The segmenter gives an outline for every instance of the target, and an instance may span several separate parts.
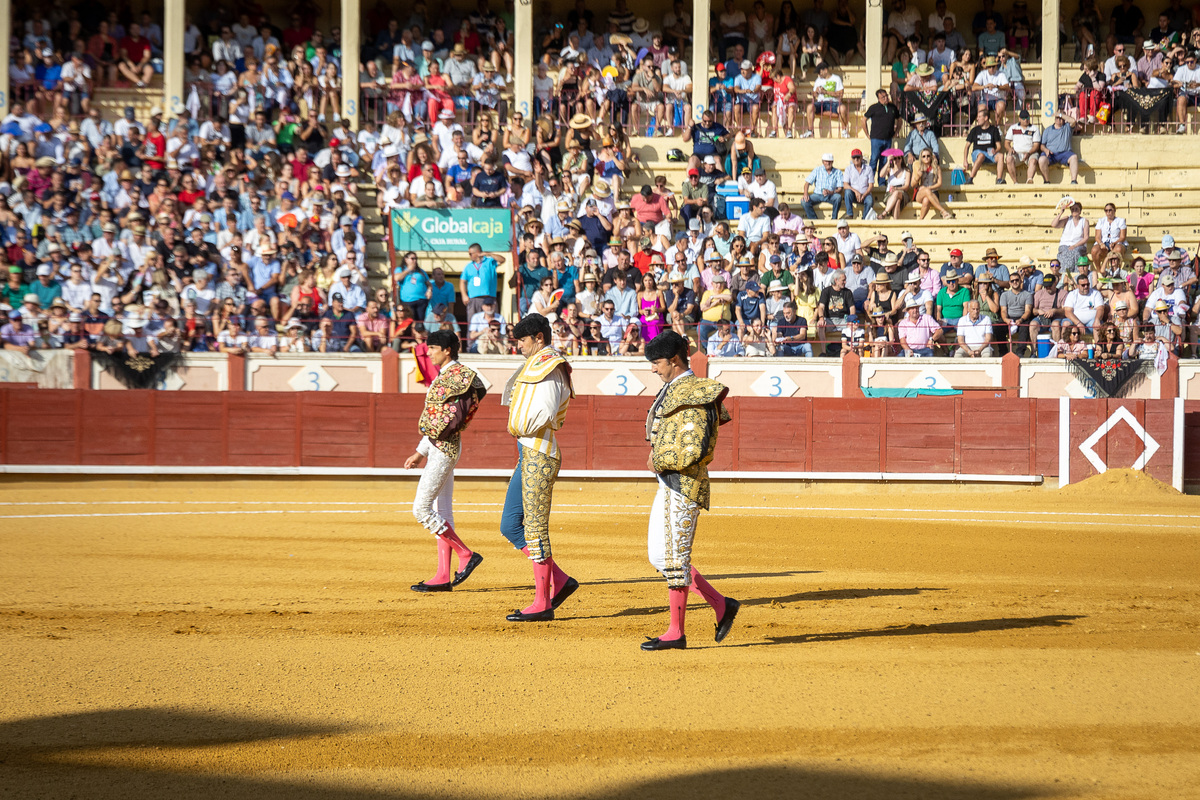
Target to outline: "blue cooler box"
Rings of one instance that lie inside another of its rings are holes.
[[[749,199],[739,195],[726,198],[726,218],[731,221],[737,221],[741,215],[748,213],[750,203]]]

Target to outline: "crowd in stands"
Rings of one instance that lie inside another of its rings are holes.
[[[828,153],[803,182],[793,210],[764,171],[751,139],[762,132],[796,133],[799,118],[846,111],[830,65],[861,57],[861,27],[844,1],[827,13],[819,0],[800,17],[787,0],[774,15],[757,1],[749,17],[729,0],[714,29],[714,49],[742,74],[729,85],[718,75],[713,95],[730,90],[729,106],[716,102],[694,123],[685,115],[690,18],[683,2],[655,26],[618,1],[604,19],[584,2],[540,31],[532,113],[511,107],[512,13],[480,0],[474,12],[436,17],[419,1],[402,24],[381,0],[367,13],[360,76],[365,119],[359,131],[341,116],[339,35],[315,29],[316,9],[300,3],[284,28],[258,14],[233,14],[216,5],[187,23],[189,109],[167,119],[157,107],[141,120],[133,107],[112,122],[92,102],[96,86],[153,83],[162,46],[161,20],[146,13],[134,20],[83,6],[14,21],[15,65],[12,108],[0,124],[0,213],[6,281],[0,294],[0,338],[8,350],[90,347],[111,352],[333,352],[412,348],[432,329],[459,330],[472,353],[512,352],[500,306],[504,258],[473,249],[458,281],[422,267],[415,253],[397,257],[389,288],[370,287],[360,186],[374,184],[381,212],[412,207],[503,207],[516,212],[517,258],[507,282],[520,313],[552,314],[556,344],[573,354],[636,354],[655,333],[672,326],[714,356],[836,355],[849,349],[875,356],[1034,354],[1043,334],[1057,357],[1072,358],[1103,348],[1136,358],[1197,344],[1196,256],[1167,237],[1152,258],[1131,253],[1115,208],[1092,224],[1077,205],[1060,206],[1050,223],[1063,230],[1057,259],[1005,265],[988,251],[932,264],[932,243],[853,234],[848,220],[898,216],[907,206],[953,218],[942,194],[941,144],[929,114],[907,116],[885,89],[864,112],[863,134],[870,146],[839,168]],[[994,167],[997,181],[1047,179],[1050,166],[1079,170],[1071,138],[1088,121],[1063,112],[1050,127],[1032,123],[1001,79],[1008,69],[985,59],[982,90],[962,161],[965,184]],[[895,0],[886,41],[895,58],[935,62],[955,24],[942,3],[926,25]],[[676,188],[662,175],[633,191],[626,178],[639,166],[625,125],[682,137],[688,177]],[[1015,16],[1006,23],[986,3],[972,28],[977,43],[1014,59],[1037,47],[1037,34]],[[820,88],[802,114],[777,102],[812,71]],[[812,223],[823,203],[839,221],[837,235],[818,239]],[[750,203],[744,214],[732,215],[720,188],[731,182]],[[1085,44],[1114,53],[1126,37],[1116,25],[1117,40]],[[773,91],[763,95],[763,58],[770,54]]]

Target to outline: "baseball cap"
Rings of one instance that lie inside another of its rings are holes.
[[[1163,275],[1160,282],[1164,285],[1175,285],[1175,278],[1168,273]],[[26,302],[28,302],[29,295],[26,295]]]
[[[901,240],[907,241],[908,240],[912,240],[916,237],[909,231],[904,231],[901,235]]]
[[[83,322],[83,314],[77,311],[71,311],[68,317],[68,322]]]
[[[861,157],[863,154],[860,149],[855,149],[851,151],[851,157]]]
[[[743,288],[747,291],[761,291],[761,285],[756,281],[752,280],[745,283]]]
[[[827,152],[820,157],[823,162],[830,162],[834,161],[834,154]]]
[[[1058,280],[1052,275],[1046,275],[1043,279],[1043,284],[1048,285],[1053,285]]]
[[[701,221],[697,218],[692,218],[689,223],[689,230],[693,230],[697,231],[701,230],[702,226]]]
[[[752,69],[754,64],[749,60],[743,60],[740,65],[740,69]]]
[[[769,263],[775,264],[778,263],[782,263],[782,259],[778,254],[772,255],[769,259]]]
[[[1022,109],[1018,114],[1018,118],[1022,120],[1029,120],[1030,116],[1027,110]]]
[[[335,273],[335,278],[339,279],[345,277],[349,277],[352,275],[351,270],[347,267],[340,267]]]
[[[1171,234],[1167,234],[1162,237],[1161,244],[1162,248],[1174,247],[1175,241]]]
[[[859,263],[859,264],[863,263],[863,259],[861,255],[857,254],[854,254],[851,259],[851,263]]]
[[[950,251],[950,256],[957,256],[961,257],[963,254],[961,249],[955,248]]]
[[[697,176],[700,174],[698,168],[690,168],[687,172],[687,176]]]
[[[847,220],[843,218],[838,221],[836,226],[838,229],[845,228],[849,227]]]
[[[53,273],[53,271],[49,264],[43,264],[38,266],[36,270],[36,274],[38,277],[47,276],[51,276]]]
[[[716,166],[717,162],[714,156],[710,155],[705,157],[703,163]]]

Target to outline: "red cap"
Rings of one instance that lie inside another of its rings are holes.
[[[699,176],[699,170],[695,168],[690,168],[687,172],[687,176]]]
[[[961,250],[956,248],[951,250],[950,253],[951,256],[960,256],[960,258],[963,254]]]
[[[723,62],[719,62],[715,65],[715,69],[722,72],[726,69],[725,65]]]
[[[862,151],[858,149],[854,149],[851,153],[851,157],[856,157],[856,156],[860,157],[863,155]]]
[[[338,147],[341,143],[339,139],[335,138],[330,140],[329,145],[331,147]]]

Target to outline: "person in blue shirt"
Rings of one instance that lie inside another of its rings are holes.
[[[732,96],[733,80],[727,76],[725,63],[718,62],[715,66],[716,75],[709,80],[709,93],[711,113],[724,115],[732,109]]]
[[[281,266],[276,257],[276,246],[268,241],[261,246],[261,257],[256,257],[251,260],[249,265],[253,284],[253,293],[268,303],[273,317],[276,319],[280,318],[280,301],[278,290],[281,272]]]
[[[722,319],[716,322],[717,330],[708,339],[706,345],[706,354],[710,357],[724,357],[745,356],[745,349],[737,335],[732,330],[730,320]]]
[[[519,305],[519,312],[523,316],[527,313],[532,298],[546,278],[554,279],[549,269],[544,265],[542,251],[536,248],[531,248],[526,251],[526,260],[518,269],[522,284],[522,292]]]
[[[504,256],[484,256],[480,245],[476,243],[468,247],[470,260],[463,270],[460,281],[460,289],[468,320],[481,310],[485,297],[495,302],[497,298],[497,283],[499,266],[504,263]]]
[[[626,275],[618,270],[614,275],[614,285],[605,295],[605,302],[613,302],[617,315],[627,319],[636,319],[639,314],[637,292],[629,287]]]
[[[751,280],[744,284],[742,291],[738,293],[735,309],[740,331],[751,324],[753,320],[758,319],[766,323],[765,303],[761,287],[757,281]]]
[[[446,280],[444,270],[436,266],[431,272],[432,282],[429,287],[428,310],[437,305],[443,305],[452,312],[456,301],[456,292],[453,285]],[[430,315],[427,309],[426,318]]]
[[[757,136],[762,82],[761,76],[754,71],[752,62],[748,60],[743,60],[740,65],[740,73],[734,80],[733,90],[736,100],[734,108],[735,114],[735,125],[742,128],[749,127],[753,134]],[[750,111],[751,122],[748,127],[743,124],[745,111]]]
[[[551,253],[549,257],[549,265],[551,272],[555,278],[557,287],[563,291],[560,308],[566,308],[576,300],[576,281],[580,275],[577,266],[567,264],[563,253],[557,251]]]
[[[429,303],[429,291],[430,284],[429,277],[419,265],[417,256],[415,252],[409,251],[403,257],[401,264],[396,267],[394,284],[397,288],[399,301],[411,305],[413,312],[413,318],[417,320],[424,320]],[[454,304],[452,297],[450,305]]]

